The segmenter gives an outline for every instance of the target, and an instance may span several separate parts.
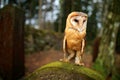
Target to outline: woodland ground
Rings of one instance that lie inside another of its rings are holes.
[[[25,74],[27,75],[35,70],[43,65],[44,65],[51,62],[55,61],[59,61],[59,59],[63,58],[63,52],[62,51],[50,50],[48,51],[41,51],[36,53],[30,54],[25,56],[25,66],[26,70]],[[85,64],[85,66],[90,67],[92,64],[92,55],[88,53],[85,53],[83,56],[83,60]]]

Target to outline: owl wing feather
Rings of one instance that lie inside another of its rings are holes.
[[[85,41],[86,40],[82,39],[82,44],[81,53],[83,53],[85,45]]]
[[[66,46],[67,48],[67,43],[66,36],[64,36],[63,43],[63,50],[66,55],[67,51],[66,48],[67,50]]]

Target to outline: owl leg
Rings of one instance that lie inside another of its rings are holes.
[[[67,58],[68,57],[68,53],[64,53],[64,58],[62,59],[60,59],[60,61],[67,62],[69,62]]]
[[[70,55],[69,55],[67,59],[68,59],[69,62],[73,57],[74,57],[75,53],[74,51],[69,49],[68,51]]]
[[[84,64],[82,60],[82,54],[84,54],[80,52],[82,51],[77,51],[76,54],[75,60],[75,64],[80,65],[82,65],[83,67]]]
[[[84,63],[82,61],[82,57],[84,50],[85,42],[84,38],[82,41],[82,45],[81,50],[76,52],[76,53],[75,63],[78,65],[84,65]]]
[[[68,62],[68,58],[67,60],[68,55],[66,47],[67,42],[66,44],[66,37],[64,37],[63,42],[63,46],[64,58],[59,60],[61,61]]]
[[[68,57],[68,53],[64,53],[64,56],[63,61],[65,62],[69,62],[67,58]]]
[[[68,50],[68,53],[64,53],[64,59],[59,60],[61,61],[68,62],[74,57],[75,53],[74,51],[70,50]],[[71,55],[68,55],[69,54]]]

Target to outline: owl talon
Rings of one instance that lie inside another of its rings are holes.
[[[86,64],[82,63],[74,63],[77,65],[84,66]]]
[[[67,59],[60,59],[60,61],[65,62],[69,62],[69,60]]]

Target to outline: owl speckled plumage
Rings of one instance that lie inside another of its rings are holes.
[[[83,50],[84,52],[85,41],[84,39],[86,35],[87,18],[87,14],[82,12],[73,12],[69,14],[66,21],[65,35],[64,37],[63,44],[64,58],[60,60],[62,61],[67,62],[69,62],[75,55],[75,64],[80,65],[84,65],[83,61],[82,60]]]

